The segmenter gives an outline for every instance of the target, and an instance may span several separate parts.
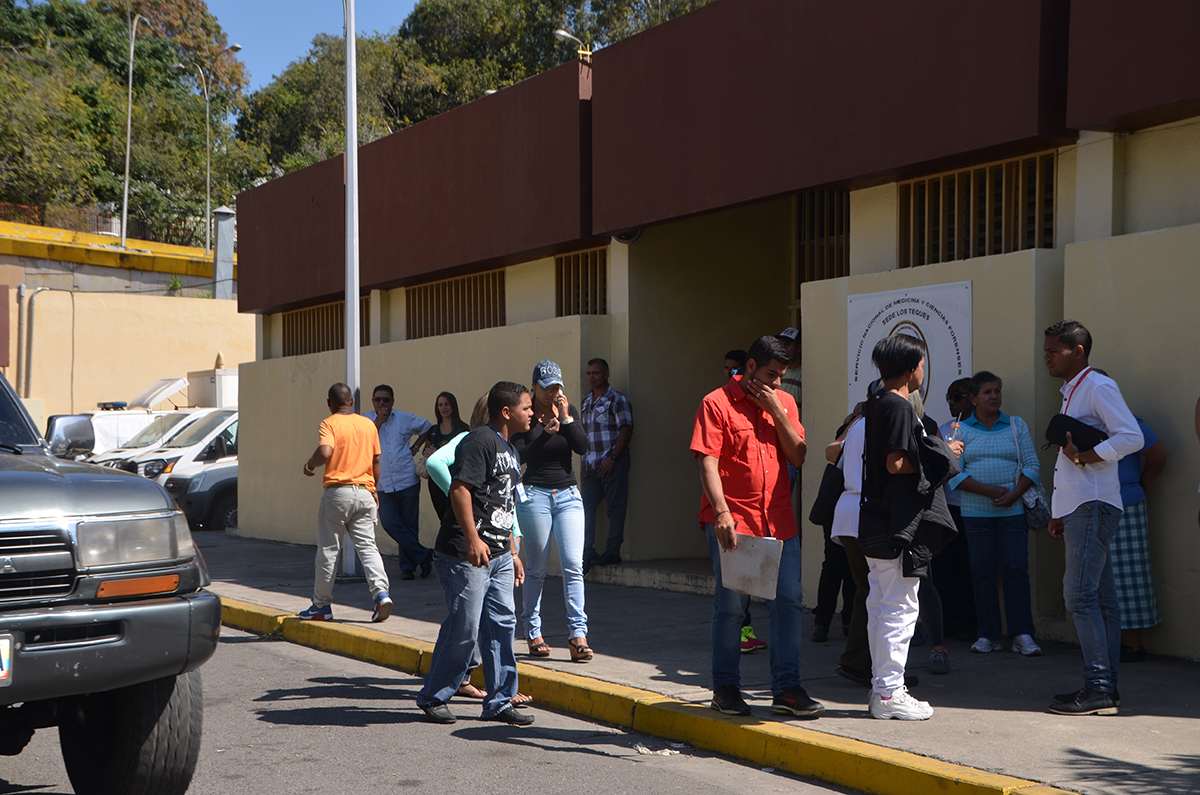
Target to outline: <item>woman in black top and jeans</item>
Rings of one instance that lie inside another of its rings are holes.
[[[435,403],[435,423],[427,434],[424,455],[425,459],[458,435],[469,431],[470,427],[461,419],[456,398],[451,392],[441,392],[437,397]],[[430,479],[427,484],[430,497],[440,524],[449,505],[449,497]]]
[[[532,657],[548,657],[552,651],[542,636],[540,605],[551,537],[555,539],[559,552],[569,629],[569,642],[572,661],[583,662],[592,659],[593,653],[587,643],[587,617],[584,611],[583,552],[584,518],[582,499],[573,473],[572,456],[587,452],[587,436],[580,423],[578,410],[564,397],[561,369],[552,361],[544,360],[535,367],[533,375],[534,423],[529,432],[514,435],[511,440],[526,471],[522,479],[524,499],[518,501],[517,510],[526,562],[526,579],[522,589],[524,610],[521,617]]]

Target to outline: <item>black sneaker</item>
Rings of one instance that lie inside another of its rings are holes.
[[[1074,700],[1085,688],[1081,688],[1080,690],[1069,693],[1057,694],[1053,697],[1054,702],[1060,704],[1068,703]],[[1115,689],[1112,695],[1115,706],[1120,707],[1121,701],[1118,690]]]
[[[457,717],[453,714],[445,703],[440,704],[422,705],[418,705],[431,722],[441,724],[452,724],[457,721]]]
[[[710,707],[726,715],[746,716],[751,714],[751,710],[744,700],[738,687],[734,685],[717,688],[714,692]]]
[[[432,552],[420,566],[420,575],[421,579],[425,579],[429,577],[432,571],[433,559]]]
[[[797,686],[775,695],[772,702],[771,711],[778,714],[787,714],[798,717],[812,719],[819,717],[825,710],[824,705],[810,698],[804,688]]]
[[[1090,689],[1085,687],[1078,691],[1070,701],[1060,702],[1056,699],[1048,708],[1051,713],[1063,715],[1116,715],[1118,711],[1114,695],[1103,691]]]
[[[402,570],[400,573],[400,580],[405,581],[410,581],[415,580],[415,575],[414,571],[410,570]]]
[[[505,723],[516,726],[523,726],[532,724],[535,720],[534,716],[532,715],[519,712],[515,707],[510,704],[494,715],[484,717],[483,720],[499,722]]]
[[[811,637],[811,641],[815,643],[823,643],[827,641],[829,636],[829,625],[818,624],[815,627],[814,631]]]
[[[1144,647],[1135,649],[1127,645],[1121,645],[1119,661],[1122,663],[1128,663],[1144,661],[1147,657],[1147,653]]]

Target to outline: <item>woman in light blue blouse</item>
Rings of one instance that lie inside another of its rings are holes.
[[[962,493],[962,515],[967,537],[978,620],[978,639],[971,648],[971,652],[988,653],[1002,648],[1001,620],[997,576],[997,563],[1002,575],[1008,634],[1013,636],[1012,650],[1028,657],[1042,654],[1034,639],[1028,566],[1028,537],[1022,495],[1039,480],[1039,463],[1027,424],[1020,418],[1002,413],[1002,380],[991,372],[981,371],[972,378],[971,397],[975,413],[962,422],[964,449],[959,461],[961,472],[949,484]]]

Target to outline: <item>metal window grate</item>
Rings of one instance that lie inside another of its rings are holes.
[[[849,276],[849,265],[850,193],[843,191],[809,191],[798,196],[798,268],[797,293],[794,298],[799,299],[799,283]]]
[[[341,349],[345,347],[344,325],[345,321],[344,302],[338,302],[282,313],[283,356],[301,355]],[[360,345],[369,344],[369,296],[362,296],[360,300],[359,315]]]
[[[555,257],[556,275],[556,316],[607,314],[607,297],[608,277],[607,248],[599,248]]]
[[[1055,244],[1055,220],[1056,154],[1052,151],[904,182],[899,185],[899,266],[903,268],[1035,248],[1053,248]]]
[[[410,340],[502,326],[506,324],[505,305],[505,272],[503,269],[414,286],[406,288],[406,338]]]

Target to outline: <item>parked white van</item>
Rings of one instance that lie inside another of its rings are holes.
[[[168,475],[180,468],[190,469],[194,464],[236,459],[238,414],[237,409],[217,409],[190,424],[170,440],[156,448],[145,452],[129,460],[123,468],[165,485]]]

